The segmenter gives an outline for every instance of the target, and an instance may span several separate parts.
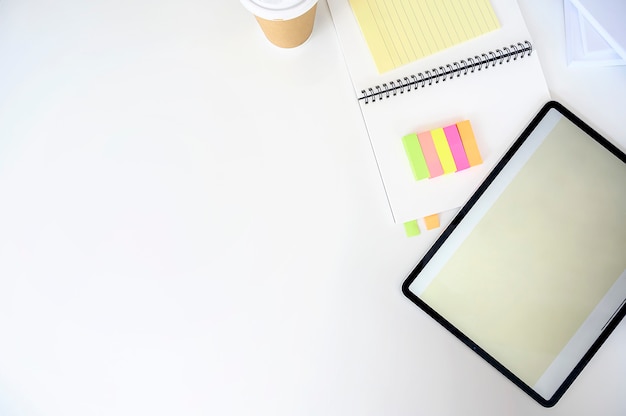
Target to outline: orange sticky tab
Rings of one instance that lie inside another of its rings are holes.
[[[457,126],[466,155],[470,166],[475,166],[481,164],[483,161],[477,145],[471,124],[469,120],[465,120],[456,124]]]
[[[431,230],[439,227],[440,225],[440,221],[439,214],[435,214],[424,217],[424,222],[427,230]]]

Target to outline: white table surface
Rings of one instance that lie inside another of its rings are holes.
[[[266,42],[252,16],[237,1],[197,0],[0,0],[0,416],[96,415],[626,415],[626,323],[619,326],[555,408],[545,410],[402,296],[399,285],[437,234],[409,239],[392,223],[364,127],[326,3],[320,2],[312,38],[300,48],[282,51]],[[519,2],[536,45],[552,95],[625,150],[626,68],[567,68],[565,59],[561,0]]]

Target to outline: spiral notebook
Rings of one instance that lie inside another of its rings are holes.
[[[500,24],[500,28],[385,73],[379,74],[348,0],[327,0],[355,91],[355,100],[360,107],[394,222],[403,223],[453,209],[463,205],[541,106],[550,99],[549,93],[534,44],[515,0],[491,0],[493,10]],[[426,180],[416,181],[405,153],[402,138],[408,134],[417,133],[455,124],[469,119],[484,163],[472,168]]]

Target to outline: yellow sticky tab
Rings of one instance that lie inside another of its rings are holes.
[[[431,131],[432,138],[438,155],[444,172],[444,174],[456,172],[457,168],[450,148],[446,137],[443,128],[439,128]]]
[[[439,214],[434,214],[424,217],[424,219],[425,225],[427,230],[431,230],[439,227],[440,225],[440,221]]]
[[[420,235],[421,232],[418,225],[417,220],[413,220],[404,223],[405,232],[407,236],[407,237],[411,237],[415,236]]]

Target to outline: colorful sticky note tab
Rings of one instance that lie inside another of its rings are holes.
[[[458,129],[465,152],[470,166],[474,166],[478,165],[482,163],[482,158],[477,145],[471,124],[469,120],[465,120],[456,124]]]
[[[425,225],[427,230],[431,230],[439,227],[440,225],[440,221],[439,214],[435,214],[428,216],[424,217],[424,219]]]
[[[418,139],[427,164],[430,176],[429,177],[431,178],[443,175],[444,172],[435,147],[430,131],[425,131],[427,132],[418,133]]]
[[[438,128],[431,131],[432,138],[444,172],[444,174],[456,172],[457,168],[445,135],[443,128]]]
[[[463,144],[456,125],[451,125],[443,128],[446,137],[456,166],[457,171],[461,171],[470,167],[469,162],[466,155]]]
[[[429,177],[429,173],[425,158],[418,140],[417,134],[410,134],[403,137],[402,140],[414,177],[417,180],[425,179]]]
[[[420,231],[419,226],[417,222],[417,220],[413,220],[404,223],[405,232],[407,237],[411,237],[415,236],[420,235]]]
[[[414,178],[419,181],[428,177],[433,178],[444,174],[456,172],[482,163],[482,158],[480,154],[471,124],[468,120],[440,128],[415,134],[408,134],[402,138],[403,145],[411,166]]]

